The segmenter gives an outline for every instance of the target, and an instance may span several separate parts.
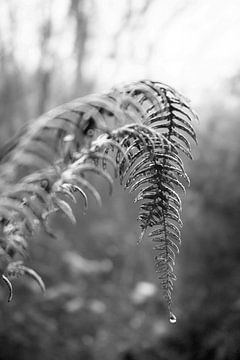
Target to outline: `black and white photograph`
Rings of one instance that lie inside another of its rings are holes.
[[[0,360],[240,360],[240,44],[240,0],[0,0]]]

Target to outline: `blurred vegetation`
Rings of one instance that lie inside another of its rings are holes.
[[[128,196],[116,185],[114,195],[108,199],[106,188],[101,189],[106,194],[103,208],[98,209],[93,200],[87,215],[82,214],[81,199],[75,208],[79,223],[73,227],[64,217],[52,219],[52,225],[58,234],[58,238],[54,240],[42,235],[33,243],[28,261],[30,265],[41,274],[47,285],[47,292],[43,297],[34,283],[18,280],[15,285],[15,296],[12,303],[7,303],[7,292],[3,284],[0,289],[0,360],[53,359],[155,360],[194,359],[236,360],[240,358],[240,285],[239,281],[240,261],[240,185],[240,128],[239,124],[240,108],[239,92],[240,84],[239,73],[228,84],[224,102],[209,102],[199,137],[199,147],[195,162],[188,164],[191,185],[184,203],[184,223],[182,252],[177,260],[178,276],[175,304],[178,321],[174,326],[168,323],[167,312],[162,301],[153,266],[151,244],[147,243],[136,246],[138,235],[136,220],[137,211]],[[61,66],[49,45],[52,35],[51,12],[45,12],[39,31],[39,45],[41,60],[35,72],[25,73],[18,64],[13,48],[9,50],[1,41],[0,69],[1,73],[0,92],[0,145],[13,135],[29,118],[33,118],[52,106],[95,89],[84,77],[82,66],[88,34],[88,24],[86,14],[82,9],[84,1],[71,0],[69,4],[69,17],[73,23],[74,48],[73,54],[76,58],[74,81],[70,83],[61,77],[51,61]]]

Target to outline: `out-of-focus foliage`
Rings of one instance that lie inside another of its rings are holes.
[[[193,190],[186,213],[185,242],[184,252],[182,260],[183,270],[182,278],[183,282],[181,290],[182,294],[182,314],[186,310],[187,317],[183,315],[185,334],[180,333],[196,353],[193,357],[197,359],[238,359],[240,354],[239,338],[240,316],[240,288],[238,278],[240,267],[240,247],[239,243],[240,229],[239,223],[240,203],[240,189],[239,185],[240,173],[240,145],[239,141],[240,131],[239,121],[240,111],[239,105],[232,110],[226,110],[220,103],[211,116],[206,129],[203,133],[200,145],[200,155],[198,160],[191,170]],[[186,269],[184,263],[188,264]]]
[[[135,221],[136,209],[125,211],[132,208],[131,201],[126,198],[118,189],[117,194],[103,211],[90,211],[85,217],[80,213],[77,228],[70,225],[62,219],[55,219],[53,225],[59,234],[58,240],[45,239],[40,236],[39,240],[33,247],[30,263],[37,262],[48,289],[45,298],[40,294],[38,288],[25,283],[15,284],[19,299],[6,307],[6,293],[1,290],[1,323],[5,325],[1,329],[1,343],[6,345],[1,350],[2,358],[15,358],[17,352],[19,358],[30,359],[34,350],[39,360],[43,356],[48,359],[56,358],[65,359],[82,357],[91,359],[101,357],[108,359],[112,359],[131,345],[150,340],[144,340],[146,330],[156,337],[155,332],[164,332],[168,326],[168,319],[164,317],[165,311],[157,285],[152,284],[153,275],[152,256],[151,252],[145,253],[146,249],[136,248],[137,226]],[[154,322],[150,321],[153,315],[155,317]],[[152,316],[148,318],[148,310]],[[56,271],[51,271],[54,265]],[[94,204],[89,204],[92,209]]]
[[[85,77],[82,69],[86,54],[85,48],[88,37],[88,20],[89,13],[86,9],[86,0],[68,0],[59,10],[58,1],[43,1],[36,0],[29,6],[25,3],[24,5],[14,1],[3,1],[0,5],[1,14],[4,18],[0,27],[0,72],[1,76],[0,93],[0,143],[5,141],[7,137],[11,137],[24,122],[45,112],[47,109],[89,92],[93,86],[92,82]],[[28,22],[31,15],[35,17],[35,22]],[[31,60],[28,59],[28,54]]]

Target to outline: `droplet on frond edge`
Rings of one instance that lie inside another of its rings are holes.
[[[177,320],[175,315],[171,312],[170,311],[170,315],[169,319],[170,323],[174,324],[174,322],[175,324]]]

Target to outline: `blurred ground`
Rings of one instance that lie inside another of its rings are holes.
[[[64,217],[52,219],[52,226],[58,234],[58,240],[51,239],[42,234],[31,245],[28,263],[41,274],[47,285],[47,293],[43,297],[34,283],[20,279],[16,281],[14,301],[8,305],[6,301],[7,295],[5,287],[0,286],[0,360],[31,359],[51,359],[158,360],[201,360],[205,359],[234,360],[240,359],[240,285],[239,280],[240,260],[240,189],[239,185],[240,171],[240,85],[239,68],[233,67],[224,80],[220,78],[218,90],[201,88],[204,101],[197,104],[201,122],[198,130],[199,145],[195,155],[195,162],[185,162],[192,182],[183,205],[184,226],[181,253],[177,260],[178,279],[174,296],[174,308],[179,321],[174,325],[169,324],[166,310],[154,271],[152,245],[148,240],[137,246],[138,230],[136,220],[137,208],[132,205],[132,199],[116,184],[113,196],[109,198],[105,184],[96,184],[102,189],[104,206],[99,210],[92,199],[88,213],[83,215],[81,198],[76,207],[78,222],[74,228]],[[25,3],[21,6],[14,1],[2,1],[0,5],[5,12],[4,22],[8,25],[0,33],[0,146],[27,121],[55,105],[103,87],[109,83],[108,74],[106,84],[101,83],[107,68],[99,62],[94,71],[99,73],[99,79],[86,74],[84,70],[93,60],[97,45],[94,41],[93,20],[100,7],[93,0],[90,5],[85,1],[66,1],[62,10],[46,1],[41,3],[34,1],[36,19],[35,28],[31,28],[31,20],[24,20],[30,27],[25,35],[18,37],[23,12],[26,16],[30,10]],[[151,3],[142,1],[141,6],[133,11],[124,5],[119,20],[119,34],[112,37],[111,47],[115,40],[116,47],[110,60],[120,69],[124,46],[121,36],[124,25],[132,36],[141,19],[141,11],[147,18],[151,12]],[[25,40],[29,46],[29,54],[34,51],[35,60],[29,66],[22,66],[19,50]],[[186,1],[186,7],[173,9],[176,13],[169,21],[177,21],[178,26],[187,19],[191,10]],[[148,75],[146,58],[140,68],[136,73],[140,78]],[[235,9],[236,1],[225,4],[228,14]],[[189,89],[202,86],[196,77]],[[222,69],[229,58],[222,56]],[[153,61],[162,64],[159,54]],[[206,3],[199,10],[202,15],[206,9]],[[160,38],[159,47],[162,40],[166,49],[166,38]],[[178,67],[178,60],[175,56],[172,60]],[[135,6],[137,2],[128,2]]]

